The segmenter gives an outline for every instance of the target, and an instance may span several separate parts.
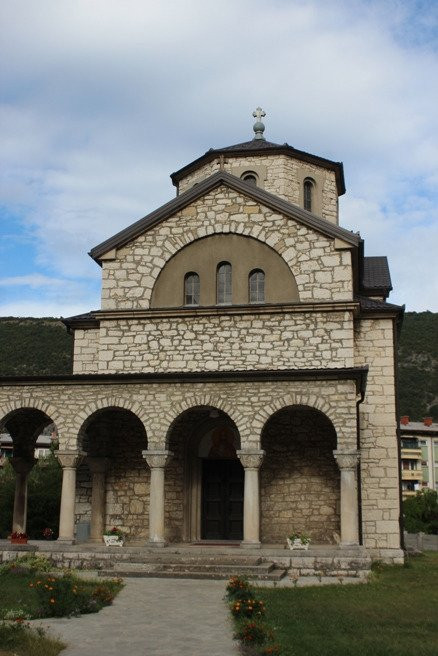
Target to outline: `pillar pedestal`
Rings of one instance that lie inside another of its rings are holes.
[[[243,529],[243,541],[240,543],[242,548],[261,548],[260,535],[260,499],[259,470],[262,463],[265,451],[252,449],[250,450],[238,450],[237,454],[244,468],[244,506]]]
[[[87,457],[87,463],[92,474],[91,514],[90,533],[89,542],[101,543],[103,534],[105,527],[106,485],[106,473],[108,469],[110,461],[108,458],[100,457]]]
[[[358,506],[357,481],[357,467],[360,455],[358,450],[338,450],[333,452],[341,473],[340,490],[340,502],[341,510],[340,514],[341,526],[341,547],[347,547],[359,545]]]
[[[76,480],[76,469],[85,454],[78,451],[57,451],[55,453],[62,467],[62,485],[60,511],[59,534],[58,541],[67,544],[74,544],[75,508]]]
[[[37,461],[34,458],[28,459],[21,457],[11,457],[10,462],[16,474],[12,529],[12,533],[26,533],[27,519],[27,485],[29,473]]]
[[[141,453],[151,470],[150,489],[149,530],[149,546],[160,547],[166,546],[165,536],[164,515],[164,507],[165,499],[164,494],[165,468],[173,455],[172,451],[164,450],[146,450]]]

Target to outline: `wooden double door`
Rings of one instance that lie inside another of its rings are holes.
[[[235,459],[202,459],[202,493],[201,538],[207,540],[224,540],[239,541],[243,539],[243,504],[244,482],[244,470],[239,460]]]

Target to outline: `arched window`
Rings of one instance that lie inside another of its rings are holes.
[[[249,277],[249,303],[265,303],[265,275],[264,271],[260,269],[257,269],[250,272]]]
[[[200,282],[199,275],[194,272],[190,272],[185,275],[184,280],[184,306],[195,306],[199,305],[200,295]]]
[[[249,184],[254,185],[252,186],[257,186],[257,175],[255,172],[251,171],[247,171],[242,174],[241,179]]]
[[[217,268],[217,287],[216,285],[217,292],[217,304],[223,305],[224,304],[231,304],[232,300],[232,268],[230,263],[226,262],[221,262]]]
[[[306,178],[303,185],[303,203],[304,209],[309,210],[307,211],[312,211],[312,203],[313,197],[314,183],[312,179]]]

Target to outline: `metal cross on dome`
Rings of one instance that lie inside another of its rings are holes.
[[[264,139],[263,133],[265,129],[265,125],[262,123],[261,119],[266,116],[266,112],[260,107],[257,107],[253,113],[253,117],[256,118],[256,122],[253,127],[255,134],[254,139]]]

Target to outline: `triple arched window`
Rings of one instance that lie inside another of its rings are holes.
[[[232,286],[232,266],[229,262],[223,261],[218,264],[216,270],[216,305],[231,305],[233,301]],[[265,303],[265,272],[261,269],[254,269],[248,275],[248,300],[249,304]],[[195,272],[187,272],[184,277],[184,306],[198,306],[200,303],[200,276]]]

